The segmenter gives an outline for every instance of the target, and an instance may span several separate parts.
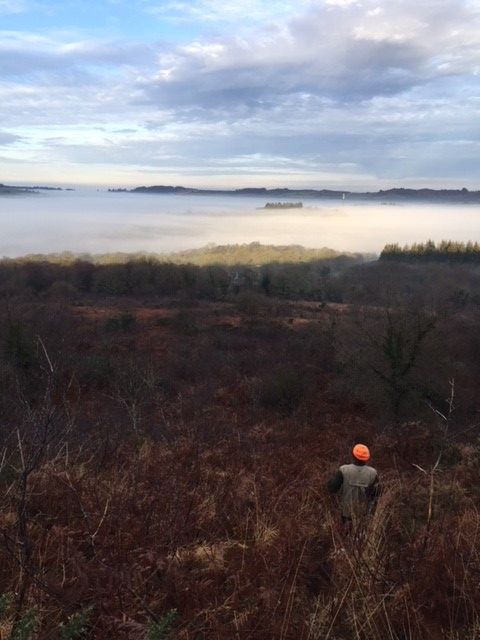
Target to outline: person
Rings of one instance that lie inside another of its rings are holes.
[[[342,523],[350,528],[354,521],[361,521],[374,510],[380,491],[379,477],[377,471],[366,463],[370,460],[370,452],[367,446],[359,443],[354,446],[352,452],[352,463],[343,465],[338,470],[328,481],[327,488],[331,494],[338,494],[341,514]]]

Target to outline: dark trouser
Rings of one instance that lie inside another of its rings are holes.
[[[353,522],[352,518],[349,517],[342,514],[341,517],[341,523],[342,529],[344,533],[350,533],[353,529]]]
[[[341,530],[344,535],[350,537],[357,539],[363,537],[363,536],[367,522],[367,517],[358,517],[354,518],[341,514]]]

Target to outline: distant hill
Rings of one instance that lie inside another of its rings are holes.
[[[306,189],[302,190],[293,190],[286,188],[269,189],[265,188],[244,188],[232,190],[198,189],[179,186],[168,186],[159,185],[155,186],[141,186],[130,190],[122,188],[107,190],[111,192],[142,193],[166,194],[189,195],[232,195],[265,197],[269,196],[286,197],[309,197],[342,198],[344,191],[321,190]]]
[[[246,244],[218,245],[211,244],[201,248],[169,253],[123,253],[119,252],[93,255],[84,253],[76,254],[69,252],[65,252],[54,254],[30,254],[14,260],[22,262],[45,262],[67,264],[80,260],[97,264],[121,264],[132,261],[145,260],[154,260],[159,262],[179,264],[192,264],[198,266],[205,266],[219,264],[227,266],[244,265],[259,266],[272,263],[303,263],[324,260],[346,260],[356,262],[361,262],[377,257],[369,254],[341,252],[325,247],[316,249],[306,248],[300,245],[267,245],[256,242]]]
[[[0,184],[0,195],[28,194],[37,193],[41,190],[50,191],[72,191],[75,190],[70,188],[64,189],[62,187],[40,186],[16,186]]]
[[[12,186],[8,185],[0,184],[0,195],[5,195],[26,194],[33,193],[37,192],[32,188]]]
[[[450,202],[455,203],[480,203],[480,191],[470,191],[465,188],[457,190],[442,189],[438,190],[430,189],[417,189],[395,188],[393,189],[357,194],[352,193],[348,196],[352,198],[358,197],[361,199],[372,199],[394,201],[400,202],[403,201]]]
[[[480,203],[480,191],[470,191],[465,188],[456,190],[446,189],[419,189],[397,188],[372,192],[358,192],[338,190],[293,189],[283,188],[268,189],[264,188],[246,188],[231,190],[198,189],[176,186],[155,185],[157,186],[141,186],[130,190],[124,189],[109,189],[110,192],[118,192],[187,195],[232,195],[264,197],[323,198],[327,199],[356,201],[369,200],[396,202],[416,201],[425,202],[468,203]]]
[[[300,245],[267,245],[256,242],[247,244],[218,245],[208,245],[202,248],[178,252],[162,256],[162,259],[167,259],[178,264],[189,263],[201,266],[212,264],[232,265],[241,264],[261,265],[275,262],[282,263],[292,263],[309,262],[317,260],[329,260],[338,258],[342,255],[363,260],[363,255],[359,253],[355,254],[349,254],[345,252],[341,252],[325,247],[317,249],[306,248]]]

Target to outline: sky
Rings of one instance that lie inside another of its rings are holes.
[[[0,183],[90,184],[113,186],[168,184],[201,187],[279,186],[362,190],[394,186],[480,189],[480,0],[92,0],[0,0]]]

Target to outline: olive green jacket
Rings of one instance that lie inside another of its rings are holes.
[[[338,494],[342,517],[350,519],[356,517],[361,517],[367,514],[374,504],[379,494],[379,483],[377,471],[373,467],[363,464],[352,463],[341,466],[337,472],[329,481],[327,485],[328,490],[332,493]]]

